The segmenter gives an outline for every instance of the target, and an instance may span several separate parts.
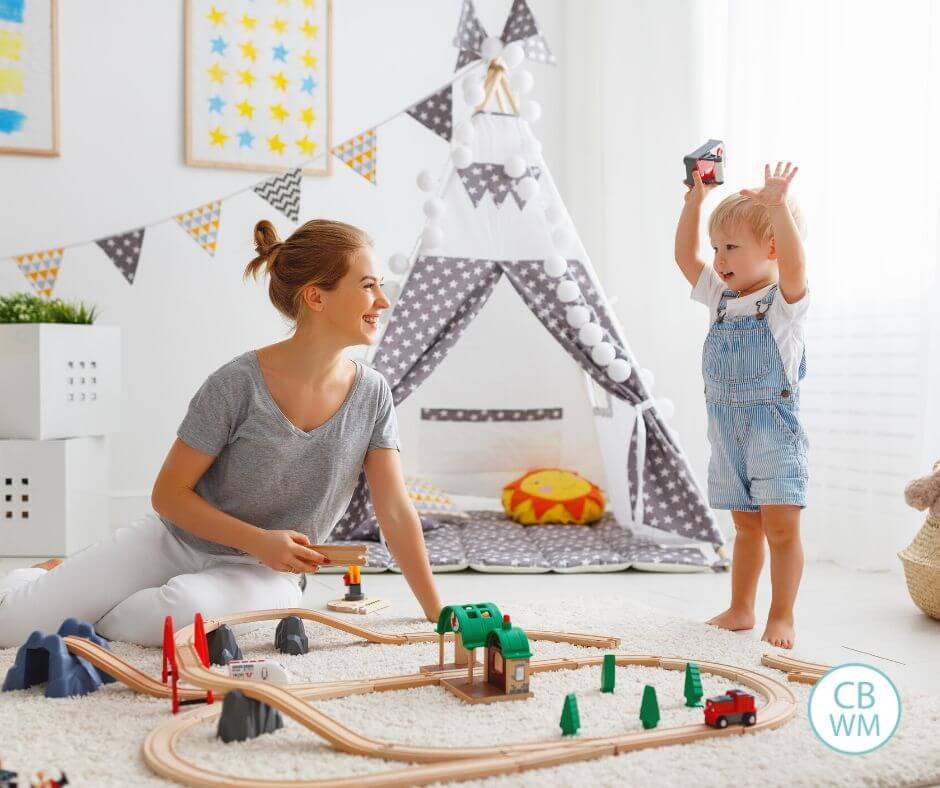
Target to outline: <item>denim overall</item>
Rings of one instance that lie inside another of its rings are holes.
[[[741,511],[758,511],[761,505],[784,504],[805,507],[808,472],[806,453],[808,443],[798,417],[799,393],[787,380],[784,365],[766,317],[778,289],[775,284],[756,305],[756,314],[725,319],[727,299],[738,297],[736,291],[725,291],[704,344],[703,365],[711,456],[708,471],[708,491],[711,508]],[[799,381],[805,376],[805,353],[799,369]]]

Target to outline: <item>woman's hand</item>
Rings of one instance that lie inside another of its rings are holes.
[[[296,573],[317,572],[321,564],[330,563],[327,557],[309,547],[309,539],[302,533],[289,530],[259,530],[248,551],[266,566],[275,570]]]
[[[708,192],[715,188],[719,184],[711,183],[705,185],[698,170],[693,170],[692,176],[694,185],[690,186],[683,181],[683,185],[686,186],[685,202],[700,205],[703,203]]]
[[[752,199],[757,203],[769,207],[776,207],[784,203],[789,185],[799,168],[787,162],[785,168],[782,162],[778,162],[773,175],[771,175],[769,164],[765,164],[765,183],[763,188],[758,190],[745,189],[740,192],[742,196]]]

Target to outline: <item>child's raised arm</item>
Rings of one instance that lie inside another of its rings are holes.
[[[716,186],[713,184],[704,185],[699,171],[693,171],[692,175],[694,184],[690,187],[683,182],[687,189],[684,206],[677,225],[675,240],[675,259],[687,281],[694,287],[698,280],[706,263],[699,258],[699,224],[702,204],[708,191]]]
[[[779,268],[779,290],[788,304],[800,301],[806,292],[805,254],[800,234],[786,200],[787,190],[799,168],[787,162],[785,168],[782,162],[778,162],[773,175],[771,175],[769,164],[765,165],[765,184],[761,190],[742,190],[741,194],[765,206],[768,211],[774,234],[774,248]]]

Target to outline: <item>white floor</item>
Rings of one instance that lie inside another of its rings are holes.
[[[940,654],[940,622],[923,615],[909,599],[902,572],[864,573],[846,570],[829,563],[807,564],[797,608],[797,643],[792,655],[833,664],[863,662],[880,668],[897,683],[903,693],[940,693],[940,672],[936,668]],[[609,598],[621,597],[679,616],[702,621],[727,606],[731,575],[726,573],[658,574],[632,571],[608,574],[494,575],[468,571],[435,575],[444,603],[494,601],[505,612],[512,613],[512,600],[562,607],[568,599],[594,599],[599,607]],[[405,580],[399,574],[385,573],[363,575],[363,592],[387,600],[405,615],[421,614]],[[309,576],[304,602],[312,608],[324,609],[326,602],[345,593],[340,575]],[[758,615],[765,614],[769,603],[769,583],[765,575],[759,594]],[[34,562],[38,559],[0,559],[0,573]],[[626,652],[642,652],[642,644],[620,646]],[[760,637],[761,621],[756,630],[739,636]]]

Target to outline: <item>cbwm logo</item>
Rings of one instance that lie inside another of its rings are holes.
[[[881,671],[868,665],[852,663],[836,667],[827,672],[814,686],[809,699],[809,719],[814,732],[824,743],[837,751],[848,754],[862,754],[873,751],[887,742],[894,734],[900,721],[901,707],[900,696],[893,682]]]

